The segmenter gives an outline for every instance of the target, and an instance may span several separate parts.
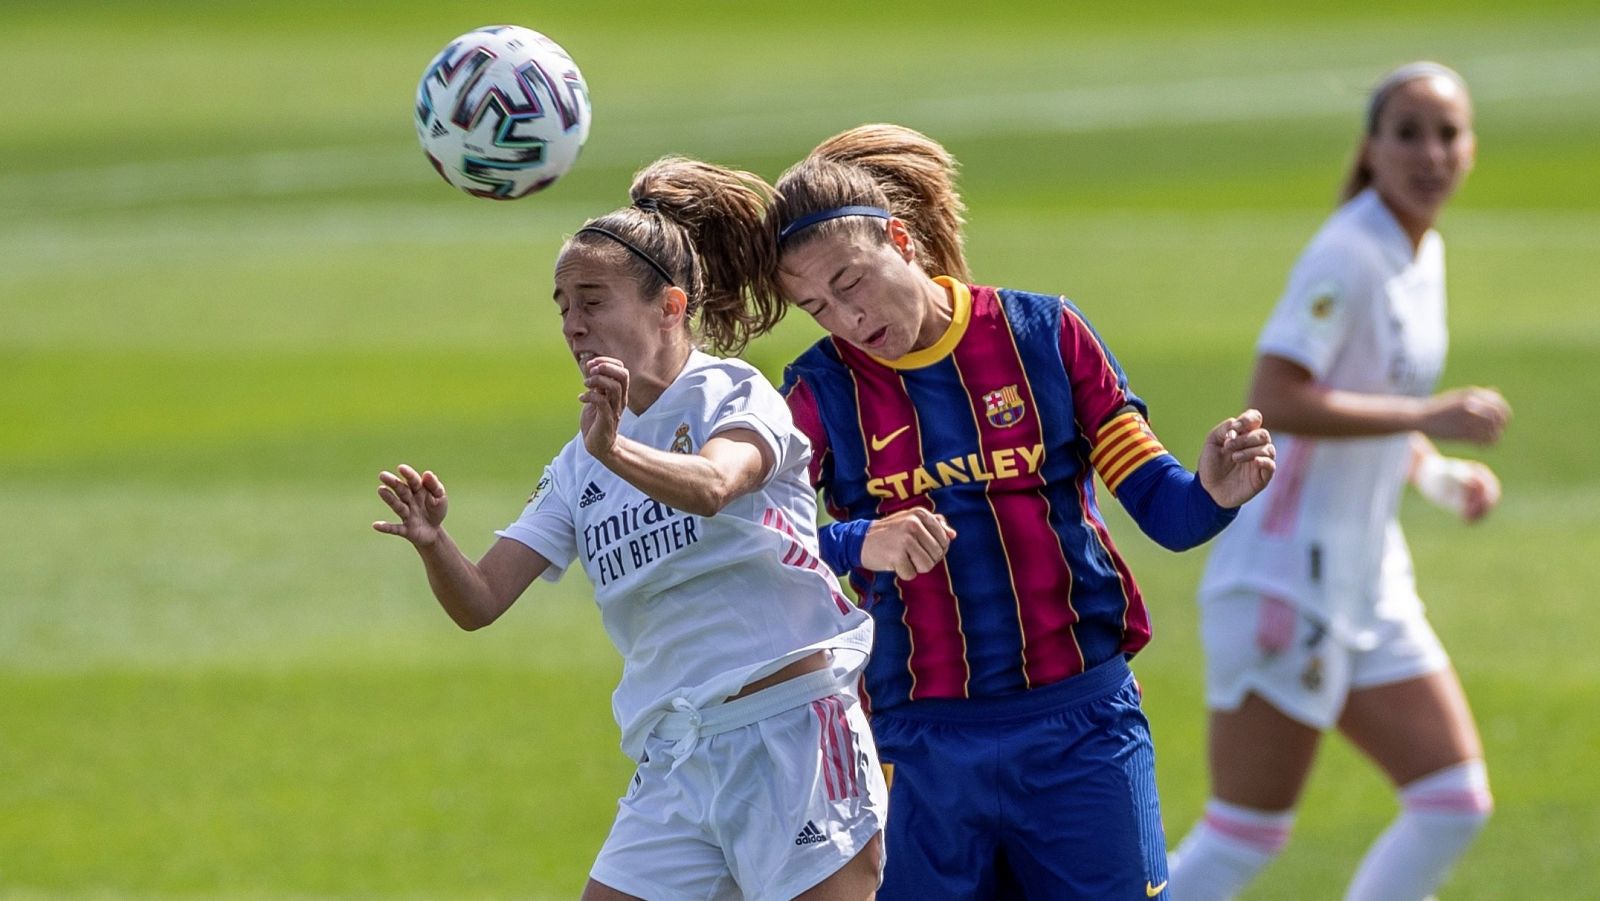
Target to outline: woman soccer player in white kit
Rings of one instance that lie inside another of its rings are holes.
[[[816,559],[815,496],[807,481],[809,449],[776,389],[752,366],[697,351],[690,319],[715,346],[737,349],[773,310],[744,306],[729,261],[763,252],[756,243],[767,193],[754,175],[669,157],[639,172],[630,191],[633,205],[588,222],[562,247],[553,277],[564,337],[585,378],[579,434],[550,463],[522,514],[474,565],[443,530],[447,493],[436,475],[406,466],[381,474],[379,493],[400,521],[374,523],[374,529],[409,539],[423,559],[430,585],[445,611],[465,630],[494,622],[538,576],[555,581],[576,558],[593,584],[605,629],[625,661],[612,701],[625,752],[640,763],[583,892],[586,899],[865,899],[874,896],[881,869],[885,784],[854,687],[873,638],[870,617],[845,599],[831,571]]]
[[[1433,393],[1446,351],[1443,244],[1432,226],[1474,162],[1475,142],[1469,96],[1461,77],[1443,66],[1420,62],[1393,71],[1369,97],[1365,133],[1340,206],[1305,250],[1260,338],[1250,401],[1278,435],[1279,472],[1270,486],[1215,543],[1200,588],[1210,722],[1211,795],[1204,816],[1175,852],[1170,871],[1171,893],[1184,901],[1230,898],[1282,849],[1322,733],[1335,726],[1396,784],[1402,811],[1370,849],[1348,888],[1347,899],[1405,901],[1430,895],[1485,822],[1492,806],[1479,736],[1455,672],[1424,616],[1396,512],[1408,480],[1428,499],[1476,522],[1499,501],[1499,484],[1486,465],[1441,457],[1430,438],[1493,445],[1506,425],[1510,408],[1495,390],[1472,387]]]

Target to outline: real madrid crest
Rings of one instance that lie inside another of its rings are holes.
[[[1013,426],[1025,416],[1026,408],[1015,383],[985,394],[982,398],[987,419],[993,426],[1002,428]]]
[[[1320,656],[1312,656],[1309,660],[1300,677],[1303,686],[1309,691],[1316,692],[1321,688],[1323,681],[1322,662]]]
[[[693,454],[693,448],[689,432],[691,427],[686,423],[681,423],[676,430],[674,438],[669,448],[670,452],[684,454]]]

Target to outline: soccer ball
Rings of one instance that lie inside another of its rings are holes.
[[[447,182],[475,196],[504,200],[524,197],[548,187],[572,168],[589,133],[592,111],[585,81],[571,57],[554,41],[537,32],[517,26],[503,25],[480,28],[452,40],[424,71],[416,94],[415,125],[423,148],[433,166]]]

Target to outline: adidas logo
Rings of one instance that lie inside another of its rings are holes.
[[[818,828],[814,822],[809,820],[796,836],[794,844],[798,846],[802,846],[824,842],[828,840],[826,835]]]
[[[590,481],[582,493],[579,502],[579,507],[582,508],[586,507],[605,498],[605,492],[599,488],[595,482]]]
[[[435,120],[434,124],[431,129],[431,135],[434,137],[440,137],[447,133],[448,129],[443,125],[442,121]]]

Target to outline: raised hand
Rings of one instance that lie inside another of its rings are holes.
[[[1481,445],[1492,445],[1498,441],[1511,415],[1509,404],[1497,390],[1490,388],[1468,387],[1443,392],[1429,399],[1420,430],[1431,438],[1446,440],[1459,440]]]
[[[1238,416],[1221,422],[1208,434],[1200,456],[1199,475],[1202,485],[1218,505],[1224,507],[1238,507],[1264,490],[1275,472],[1276,451],[1268,431],[1262,427],[1262,414],[1254,409],[1247,409]]]
[[[582,364],[585,390],[578,398],[584,404],[580,418],[580,429],[587,450],[595,457],[603,461],[608,457],[616,441],[620,420],[627,403],[629,372],[622,362],[614,358],[601,356],[587,359]]]
[[[379,473],[380,486],[377,494],[401,521],[397,522],[376,521],[371,525],[376,531],[403,537],[419,548],[434,545],[443,533],[442,524],[447,511],[447,496],[441,481],[430,470],[419,473],[408,464],[399,464],[396,474],[386,471]]]
[[[950,528],[944,517],[919,507],[896,512],[872,523],[863,541],[861,552],[862,567],[879,572],[893,572],[904,581],[931,570],[943,559],[956,532]]]

